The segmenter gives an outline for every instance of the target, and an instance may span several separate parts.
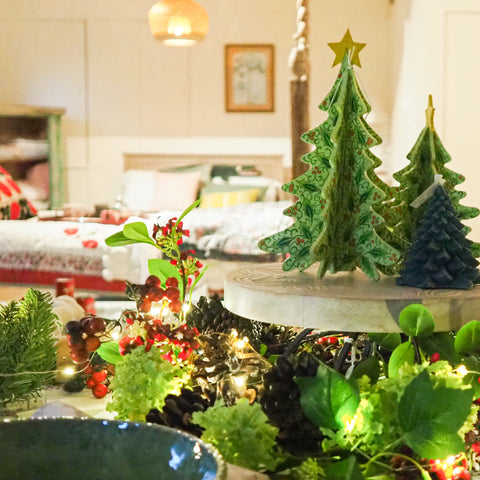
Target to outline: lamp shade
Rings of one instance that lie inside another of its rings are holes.
[[[206,9],[192,0],[162,0],[152,6],[149,12],[148,18],[151,34],[157,39],[163,41],[164,44],[178,46],[191,46],[204,38],[208,30],[208,15]]]

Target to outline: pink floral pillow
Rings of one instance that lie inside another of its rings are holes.
[[[0,166],[0,220],[4,220],[8,219],[15,220],[19,220],[29,218],[35,216],[37,212],[35,208],[25,197],[19,187],[7,171]]]

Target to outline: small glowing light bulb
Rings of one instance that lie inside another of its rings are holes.
[[[244,339],[240,340],[235,341],[234,346],[236,349],[240,350],[244,349],[246,344]]]
[[[75,368],[73,367],[66,367],[63,371],[64,375],[71,376],[75,374]]]
[[[182,307],[182,310],[184,313],[188,313],[190,310],[190,305],[188,303],[184,303]]]
[[[356,415],[351,419],[345,419],[345,429],[347,432],[351,432],[354,428],[357,419],[357,415]]]
[[[245,386],[246,382],[246,376],[244,375],[240,375],[238,376],[232,376],[232,378],[236,386],[239,387]]]
[[[161,314],[162,310],[163,302],[152,302],[150,311],[148,312],[153,316],[157,317]]]
[[[456,370],[458,376],[463,377],[468,374],[468,371],[465,365],[460,365]]]

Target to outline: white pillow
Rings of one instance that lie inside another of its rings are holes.
[[[182,172],[163,172],[144,170],[138,170],[132,169],[123,173],[123,201],[126,207],[133,210],[152,211],[156,211],[169,209],[176,210],[184,210],[196,200],[200,186],[201,171],[197,170]]]

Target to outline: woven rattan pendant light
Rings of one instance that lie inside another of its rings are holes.
[[[151,33],[156,39],[163,41],[164,44],[175,46],[192,46],[204,38],[208,30],[208,14],[204,7],[192,0],[161,0],[152,7],[149,12],[148,17]]]

